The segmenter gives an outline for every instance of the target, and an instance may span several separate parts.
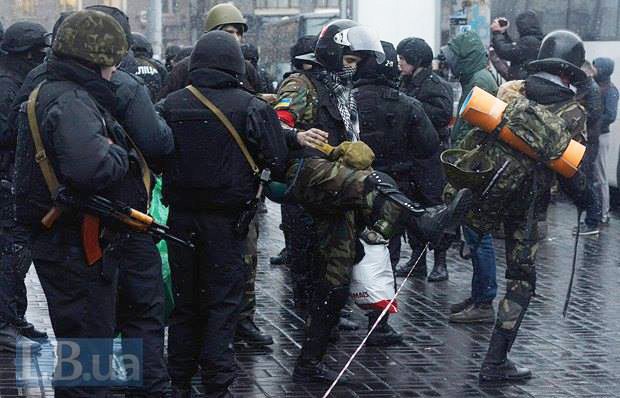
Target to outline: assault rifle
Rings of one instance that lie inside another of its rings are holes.
[[[62,186],[57,192],[55,202],[59,205],[52,207],[40,222],[49,229],[61,215],[63,207],[79,210],[85,213],[82,225],[82,240],[88,264],[92,265],[103,255],[99,245],[100,229],[100,218],[116,220],[127,226],[131,230],[148,233],[158,239],[162,239],[182,245],[193,249],[195,246],[192,242],[170,234],[168,226],[157,223],[150,215],[140,212],[121,202],[110,200],[98,195],[93,195],[86,197],[76,195]]]

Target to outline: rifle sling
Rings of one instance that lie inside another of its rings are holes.
[[[28,99],[27,108],[27,113],[29,126],[35,149],[35,160],[41,169],[45,182],[53,199],[56,195],[60,185],[55,172],[46,153],[40,132],[35,110],[36,102],[42,83],[33,90]]]

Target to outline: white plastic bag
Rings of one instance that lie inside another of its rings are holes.
[[[360,262],[353,266],[351,285],[351,296],[353,300],[360,308],[368,310],[383,310],[395,294],[394,276],[391,265],[389,252],[387,244],[381,244],[371,245],[361,240],[360,241],[364,247],[365,255]],[[393,313],[397,312],[396,300],[389,309],[389,313]]]

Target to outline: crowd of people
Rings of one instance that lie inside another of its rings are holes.
[[[532,372],[507,358],[536,287],[536,254],[552,192],[559,186],[587,216],[575,233],[592,235],[609,220],[609,194],[605,171],[611,123],[616,119],[618,91],[610,80],[615,63],[607,57],[588,62],[581,38],[567,30],[544,35],[535,12],[520,13],[516,21],[520,39],[508,36],[509,20],[494,19],[490,49],[473,30],[456,35],[436,54],[422,38],[408,37],[397,43],[383,42],[371,28],[346,19],[331,21],[318,36],[304,36],[291,46],[291,69],[276,86],[259,63],[258,49],[242,39],[249,26],[239,9],[229,3],[214,6],[205,17],[204,33],[191,48],[167,47],[164,63],[157,61],[146,37],[132,32],[127,16],[117,8],[100,5],[61,15],[50,33],[34,22],[16,22],[3,33],[0,60],[0,351],[37,350],[47,335],[26,320],[26,276],[32,262],[43,287],[56,340],[99,339],[98,354],[112,353],[112,339],[119,334],[127,351],[133,338],[142,344],[142,384],[125,390],[126,397],[191,397],[191,380],[198,372],[207,397],[228,397],[235,378],[234,340],[265,347],[275,342],[254,323],[258,236],[260,227],[257,215],[265,196],[280,204],[285,247],[269,261],[289,266],[296,309],[305,320],[305,338],[292,375],[298,382],[333,382],[339,375],[322,361],[330,343],[339,341],[339,329],[357,328],[343,310],[349,300],[352,269],[365,255],[362,243],[388,247],[393,276],[425,279],[433,283],[448,280],[447,251],[462,239],[468,247],[473,268],[471,293],[449,308],[451,323],[495,323],[480,373],[480,382],[527,379]],[[490,134],[454,112],[454,89],[433,66],[436,59],[461,86],[460,110],[475,86],[508,103],[503,124]],[[175,309],[165,320],[162,259],[147,224],[155,178],[161,179],[162,201],[169,209],[166,231],[177,240],[167,242]],[[401,345],[404,336],[390,325],[388,315],[375,308],[368,312],[369,345]],[[546,163],[561,156],[572,139],[587,147],[577,174],[569,177],[553,172]],[[493,304],[497,291],[494,237],[505,240],[507,288],[496,313]],[[55,397],[105,397],[110,386],[55,384]],[[499,139],[505,124],[518,135],[523,125],[535,158]],[[401,246],[404,236],[412,248],[411,259],[401,261]],[[433,268],[427,271],[426,250],[433,250]],[[114,212],[101,203],[116,205]]]

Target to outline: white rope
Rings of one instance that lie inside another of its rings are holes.
[[[425,247],[403,281],[393,297],[385,307],[367,334],[354,352],[338,375],[338,376],[332,383],[329,388],[325,393],[322,398],[327,398],[351,364],[370,336],[386,314],[393,304],[422,257],[426,255],[429,244],[427,243]]]

